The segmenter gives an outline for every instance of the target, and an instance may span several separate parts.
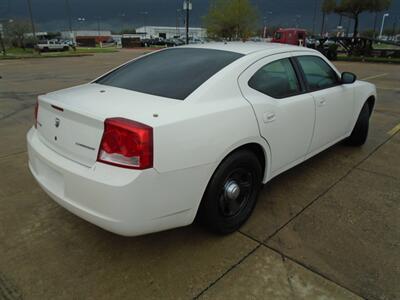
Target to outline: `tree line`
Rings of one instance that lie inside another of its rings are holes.
[[[210,37],[229,39],[247,39],[256,33],[259,22],[259,15],[255,6],[248,0],[213,0],[210,5],[208,13],[204,18],[204,24]],[[374,24],[374,32],[377,24],[377,13],[389,9],[392,0],[323,0],[321,7],[322,17],[322,22],[321,35],[325,26],[326,18],[327,14],[335,13],[341,17],[347,17],[354,20],[353,37],[358,36],[359,30],[359,17],[364,12],[370,12],[375,13]]]

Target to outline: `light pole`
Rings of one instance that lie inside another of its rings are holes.
[[[186,28],[186,44],[189,44],[189,20],[190,10],[192,10],[192,1],[190,0],[184,0],[183,6],[183,10],[186,10],[186,20],[185,24]]]
[[[80,23],[79,27],[78,25],[79,29],[81,29],[82,31],[83,26],[82,25],[86,20],[86,18],[84,17],[78,17],[77,19],[78,23]]]
[[[72,29],[71,8],[70,10],[70,7],[69,0],[65,0],[66,9],[68,18],[68,22],[70,34],[70,38],[72,38],[72,41],[74,50],[76,49],[75,46],[75,36]]]
[[[147,38],[147,32],[146,19],[149,13],[147,12],[149,11],[144,11],[139,13],[143,15],[143,25],[145,32],[145,38]]]
[[[385,21],[385,18],[389,16],[389,15],[390,14],[386,13],[383,15],[381,27],[379,38],[380,39],[382,39],[382,35]]]

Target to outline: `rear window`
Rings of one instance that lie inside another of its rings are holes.
[[[153,54],[140,58],[119,68],[97,80],[96,83],[107,85],[158,96],[176,99],[183,100],[207,80],[223,68],[244,55],[227,51],[207,49],[183,48],[177,49],[177,48],[157,52]]]

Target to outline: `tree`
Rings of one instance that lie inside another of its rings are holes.
[[[383,10],[389,7],[391,3],[391,0],[341,0],[339,4],[336,7],[335,12],[348,17],[354,19],[354,26],[353,37],[357,37],[358,33],[359,17],[360,14],[366,11],[374,12]]]
[[[322,4],[321,10],[323,14],[321,30],[321,36],[322,36],[324,31],[325,25],[325,19],[326,15],[331,13],[335,11],[336,7],[336,0],[324,0]]]
[[[31,32],[31,27],[29,21],[25,20],[15,20],[12,22],[7,23],[5,30],[7,37],[12,43],[13,44],[18,47],[25,48],[25,43],[24,43],[26,36],[26,34]]]
[[[207,28],[207,32],[210,37],[226,38],[231,40],[234,39],[247,39],[257,30],[258,18],[257,11],[253,5],[251,4],[249,0],[214,0],[210,5],[209,12],[204,18],[205,27]]]

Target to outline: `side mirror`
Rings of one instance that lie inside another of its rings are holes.
[[[350,72],[343,72],[341,76],[341,83],[344,84],[351,84],[355,82],[357,78],[356,75]]]

